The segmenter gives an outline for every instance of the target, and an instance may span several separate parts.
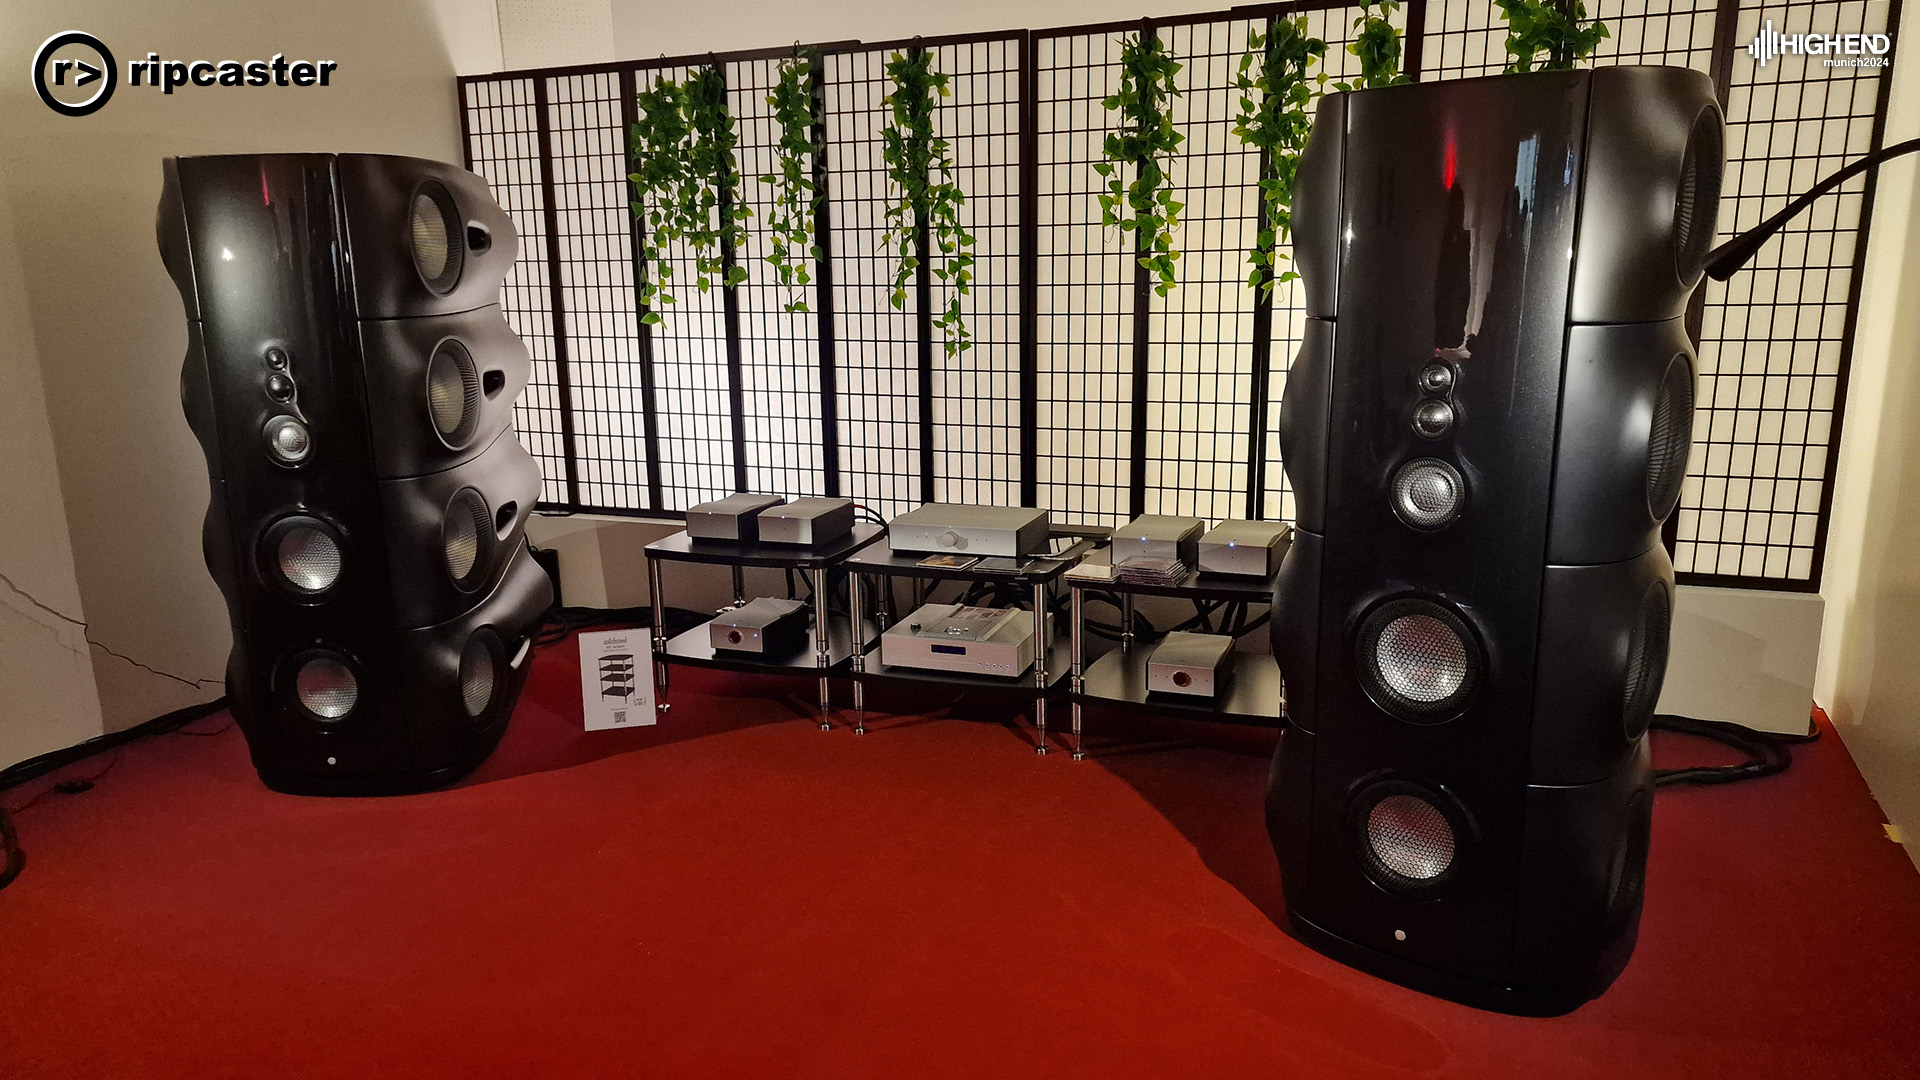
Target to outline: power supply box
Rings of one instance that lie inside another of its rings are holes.
[[[895,552],[954,553],[993,557],[1022,557],[1039,551],[1046,543],[1049,531],[1049,513],[1043,509],[949,504],[928,504],[894,518],[889,527],[889,542]]]
[[[1291,527],[1284,524],[1242,520],[1227,520],[1204,535],[1199,543],[1199,569],[1206,573],[1269,578],[1277,573],[1281,562],[1290,545]]]
[[[751,543],[758,539],[757,516],[767,508],[782,505],[785,501],[782,497],[747,493],[738,493],[691,507],[686,514],[686,531],[692,539]]]
[[[1229,674],[1228,661],[1234,640],[1229,636],[1176,631],[1168,633],[1147,658],[1148,691],[1212,698],[1222,689]]]
[[[759,542],[820,547],[847,537],[852,532],[855,516],[853,502],[844,498],[803,497],[786,504],[770,507],[760,512],[758,519]]]
[[[772,657],[789,656],[806,648],[809,625],[807,605],[801,601],[772,598],[758,598],[720,614],[709,623],[710,643],[716,651]]]
[[[885,665],[1007,677],[1018,677],[1033,665],[1036,646],[1032,613],[1015,608],[1003,609],[972,607],[955,604],[927,604],[906,619],[888,628],[882,636],[881,660]]]
[[[1177,559],[1190,568],[1196,563],[1198,541],[1206,525],[1200,518],[1157,515],[1144,515],[1115,530],[1111,537],[1111,562],[1117,566],[1129,558],[1140,557]]]

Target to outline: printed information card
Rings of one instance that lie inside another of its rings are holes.
[[[589,731],[654,725],[658,722],[654,703],[655,682],[653,677],[651,632],[646,628],[580,633],[579,639],[585,729]]]

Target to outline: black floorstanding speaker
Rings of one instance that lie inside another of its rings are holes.
[[[1274,756],[1267,811],[1294,933],[1336,959],[1430,993],[1503,1012],[1564,1013],[1605,989],[1625,964],[1637,934],[1653,804],[1645,734],[1664,679],[1674,575],[1658,531],[1677,501],[1689,448],[1695,369],[1683,317],[1714,230],[1723,159],[1721,113],[1708,76],[1680,68],[1621,67],[1418,84],[1325,96],[1301,166],[1294,209],[1295,251],[1309,318],[1285,391],[1279,426],[1284,466],[1297,497],[1298,533],[1281,569],[1273,627],[1291,721]]]
[[[260,777],[272,789],[303,794],[390,794],[433,788],[465,775],[497,745],[525,677],[533,630],[551,602],[551,581],[525,549],[523,526],[540,492],[541,474],[511,425],[512,404],[530,377],[529,353],[501,314],[499,291],[518,244],[515,229],[479,177],[451,165],[390,156],[302,154],[167,159],[158,220],[159,249],[184,301],[190,338],[182,376],[182,407],[206,455],[212,490],[203,537],[207,566],[227,600],[233,628],[228,691]]]

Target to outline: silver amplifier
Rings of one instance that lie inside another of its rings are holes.
[[[1035,658],[1034,614],[1020,609],[994,609],[942,603],[925,605],[901,622],[889,627],[882,636],[881,659],[885,665],[1015,678],[1031,668]]]
[[[995,557],[1021,557],[1037,552],[1046,545],[1049,529],[1048,511],[1031,508],[980,506],[934,503],[897,516],[889,525],[889,543],[895,552],[951,553]]]
[[[1206,697],[1213,697],[1222,689],[1229,673],[1229,660],[1234,640],[1229,636],[1176,631],[1166,635],[1149,656],[1147,668],[1148,691]]]

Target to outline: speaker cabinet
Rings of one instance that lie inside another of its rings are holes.
[[[518,245],[514,227],[477,176],[438,162],[371,155],[239,155],[166,160],[157,232],[162,257],[182,296],[189,325],[181,404],[206,457],[212,492],[203,537],[207,564],[229,607],[234,637],[227,676],[233,709],[263,781],[274,790],[310,794],[378,794],[422,790],[450,782],[473,768],[500,740],[526,673],[532,633],[552,600],[550,580],[525,549],[523,526],[540,492],[540,472],[511,429],[511,407],[529,377],[529,354],[498,307],[499,289]]]
[[[1281,407],[1279,442],[1298,503],[1298,530],[1278,577],[1273,639],[1291,716],[1274,760],[1267,812],[1294,931],[1327,954],[1407,985],[1490,1009],[1533,1014],[1563,1013],[1605,989],[1627,960],[1636,934],[1652,807],[1645,734],[1664,673],[1674,576],[1658,530],[1677,502],[1691,435],[1695,356],[1681,321],[1714,225],[1722,164],[1720,109],[1706,75],[1676,68],[1609,68],[1410,85],[1325,96],[1300,171],[1292,221],[1309,318]]]

